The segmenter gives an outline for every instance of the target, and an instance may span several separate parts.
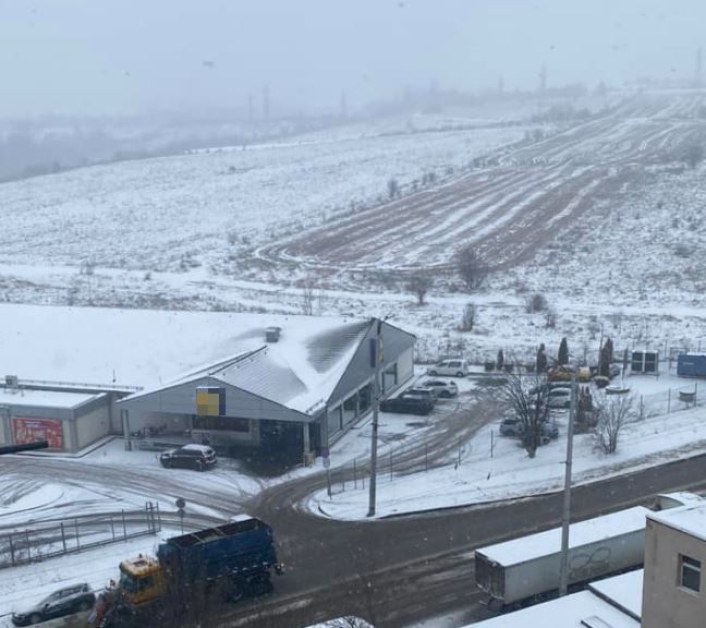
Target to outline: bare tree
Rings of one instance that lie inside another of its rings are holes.
[[[312,278],[307,278],[301,282],[302,289],[301,298],[301,306],[302,314],[306,316],[313,316],[314,312],[315,294],[315,284]]]
[[[533,313],[540,312],[547,310],[548,306],[548,302],[546,296],[542,293],[533,293],[526,298],[525,305],[525,311],[529,313]]]
[[[416,295],[418,305],[424,305],[425,296],[431,287],[433,282],[431,277],[419,273],[411,276],[407,283],[407,290]]]
[[[473,327],[474,327],[477,315],[477,306],[473,303],[468,303],[464,306],[461,323],[459,327],[459,331],[472,331]]]
[[[695,169],[704,158],[704,147],[701,143],[694,141],[686,146],[683,155],[683,160],[688,164],[691,169]]]
[[[487,278],[489,270],[487,265],[476,249],[473,244],[468,244],[458,249],[454,257],[457,271],[459,275],[469,291],[475,290],[481,287]]]
[[[597,406],[597,414],[596,437],[598,446],[605,454],[611,454],[617,451],[619,435],[625,425],[637,420],[633,409],[635,401],[634,395],[615,395],[617,396],[606,397],[605,401]]]
[[[543,426],[551,417],[551,409],[549,405],[549,389],[546,385],[546,378],[538,374],[531,378],[524,378],[510,373],[501,388],[501,396],[509,405],[522,427],[522,444],[530,458],[535,458],[537,448],[543,443]],[[525,381],[531,381],[529,386]]]

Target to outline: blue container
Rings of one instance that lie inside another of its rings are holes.
[[[706,354],[696,353],[680,353],[677,358],[677,375],[685,377],[706,377]]]

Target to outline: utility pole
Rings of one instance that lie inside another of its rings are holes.
[[[379,377],[379,367],[382,357],[382,352],[380,347],[382,320],[373,318],[372,323],[375,327],[375,337],[369,339],[370,343],[370,356],[374,374],[373,389],[372,425],[371,460],[371,473],[369,487],[369,508],[367,516],[371,517],[375,515],[376,505],[376,484],[377,462],[378,418],[379,398],[380,394]]]
[[[559,595],[563,596],[567,594],[568,586],[568,560],[571,495],[572,456],[573,442],[573,428],[577,413],[577,391],[578,387],[577,383],[576,370],[573,370],[571,382],[571,394],[567,443],[564,494],[562,520],[561,554],[560,559],[560,584]]]

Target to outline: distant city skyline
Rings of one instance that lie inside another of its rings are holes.
[[[577,2],[551,0],[261,0],[256,3],[243,0],[206,0],[199,2],[156,0],[140,4],[114,0],[46,0],[24,1],[0,0],[0,69],[3,79],[2,117],[48,114],[94,115],[231,108],[263,114],[266,91],[273,116],[279,108],[339,108],[344,92],[347,109],[399,95],[406,86],[476,91],[504,85],[505,90],[538,88],[545,67],[547,88],[580,81],[593,89],[600,81],[617,86],[642,76],[687,79],[696,75],[697,53],[706,40],[706,6],[694,0],[641,0]]]

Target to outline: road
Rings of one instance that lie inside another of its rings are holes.
[[[562,502],[560,494],[504,502],[488,507],[477,507],[376,521],[342,522],[321,519],[292,507],[305,489],[300,485],[285,484],[266,491],[253,505],[254,512],[272,524],[277,532],[281,557],[288,566],[288,574],[276,581],[277,594],[266,600],[232,609],[226,625],[283,627],[291,628],[347,613],[366,617],[379,628],[395,628],[454,611],[462,611],[469,623],[490,615],[474,584],[472,552],[475,548],[501,540],[559,525]],[[572,519],[577,520],[638,504],[650,505],[656,494],[679,489],[702,490],[706,488],[706,454],[697,457],[574,488]]]
[[[275,529],[280,559],[286,564],[286,575],[276,578],[274,595],[218,610],[224,615],[212,618],[212,625],[294,628],[344,614],[354,614],[371,620],[378,628],[397,628],[452,612],[470,622],[490,615],[473,580],[473,549],[495,542],[560,524],[561,494],[514,500],[481,507],[464,508],[372,521],[334,521],[314,516],[300,507],[304,497],[326,485],[325,474],[310,475],[257,491],[256,497],[247,497],[235,484],[226,482],[226,471],[210,474],[169,473],[156,465],[131,470],[111,465],[51,459],[4,458],[0,463],[0,472],[10,481],[29,483],[48,478],[70,485],[91,483],[102,487],[109,500],[126,493],[149,496],[189,492],[191,502],[204,510],[227,512],[240,508],[269,522]],[[679,489],[706,489],[706,455],[575,488],[573,518],[580,519],[654,499],[654,494]],[[480,396],[474,399],[471,413],[465,402],[443,422],[435,421],[437,437],[419,441],[415,458],[415,446],[408,448],[402,471],[411,472],[428,447],[430,462],[445,460],[448,442],[457,443],[460,434],[467,438],[484,421],[486,397]],[[193,478],[193,487],[183,484]],[[91,510],[101,505],[86,504]],[[204,486],[204,477],[213,483]]]

